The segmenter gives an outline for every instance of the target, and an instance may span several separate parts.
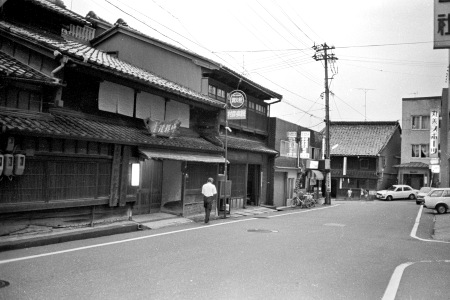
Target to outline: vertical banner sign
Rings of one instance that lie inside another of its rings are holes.
[[[287,154],[288,157],[296,158],[297,157],[297,153],[296,151],[297,149],[296,144],[297,132],[287,132],[287,136],[289,143]]]
[[[244,92],[240,90],[233,90],[229,95],[229,103],[230,107],[227,111],[227,116],[228,120],[245,120],[246,118],[246,112],[247,110],[245,105],[246,101],[246,96]]]
[[[438,156],[438,150],[439,140],[438,142],[439,134],[439,112],[436,110],[432,110],[430,114],[430,150],[429,148],[431,158],[437,158]]]
[[[302,131],[301,134],[301,149],[300,158],[307,159],[309,159],[310,158],[309,147],[310,131]]]
[[[441,49],[450,48],[450,0],[434,0],[434,49]]]

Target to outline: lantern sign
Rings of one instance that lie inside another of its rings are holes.
[[[228,99],[230,107],[227,111],[227,119],[232,120],[239,120],[246,119],[246,112],[247,110],[245,106],[246,98],[246,96],[244,92],[240,90],[234,90],[229,94],[229,98]]]
[[[438,151],[439,139],[438,141],[439,135],[439,112],[436,110],[432,110],[430,113],[430,157],[433,158],[437,158],[438,156]]]
[[[450,1],[446,0],[434,0],[434,49],[450,48]]]

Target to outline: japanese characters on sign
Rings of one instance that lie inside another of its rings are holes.
[[[439,157],[438,156],[439,134],[439,112],[436,110],[432,110],[430,113],[430,157],[433,158]]]
[[[435,0],[434,3],[434,49],[450,48],[450,1],[446,0]]]
[[[301,134],[301,149],[300,158],[302,158],[306,159],[310,158],[309,147],[310,131],[302,131]]]
[[[297,150],[296,144],[297,132],[287,132],[287,136],[289,143],[287,155],[289,157],[295,158],[297,157],[296,148]]]
[[[178,136],[179,134],[180,123],[182,122],[176,119],[171,121],[166,121],[152,120],[149,118],[144,119],[145,126],[149,132],[152,136],[164,136],[171,137]]]
[[[246,114],[247,110],[245,106],[246,100],[246,96],[244,92],[239,90],[233,90],[229,95],[228,100],[230,107],[227,111],[227,119],[232,120],[241,120],[246,119]]]

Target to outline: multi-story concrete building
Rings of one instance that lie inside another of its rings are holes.
[[[441,96],[427,97],[402,98],[402,131],[401,154],[401,164],[394,166],[398,168],[398,182],[404,184],[410,185],[414,188],[418,189],[423,186],[436,186],[440,179],[438,173],[432,173],[430,170],[430,116],[431,112],[436,111],[440,114],[441,108]]]

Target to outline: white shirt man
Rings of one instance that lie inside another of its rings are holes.
[[[209,222],[210,213],[212,208],[212,203],[217,193],[217,189],[213,183],[213,178],[208,178],[207,183],[205,183],[202,187],[202,193],[204,197],[205,218],[205,223]]]

